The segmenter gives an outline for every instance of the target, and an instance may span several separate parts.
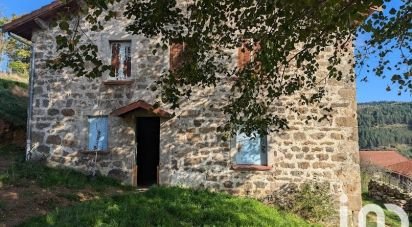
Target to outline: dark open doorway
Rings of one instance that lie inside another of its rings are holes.
[[[160,130],[160,118],[156,117],[138,117],[136,121],[136,131],[137,153],[136,157],[137,171],[137,186],[149,186],[157,183],[158,174],[159,156]]]

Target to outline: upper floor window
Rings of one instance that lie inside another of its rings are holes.
[[[192,54],[191,50],[185,42],[173,41],[170,42],[169,53],[169,66],[171,71],[175,71],[182,67],[184,63],[190,63],[192,59]]]
[[[108,117],[106,116],[90,116],[88,119],[88,151],[107,151],[108,147]]]
[[[235,160],[236,164],[242,165],[267,165],[267,135],[261,135],[257,134],[249,136],[244,133],[238,132],[236,136],[236,147]]]
[[[260,42],[257,42],[249,43],[245,41],[238,49],[238,60],[237,64],[238,68],[242,69],[250,62],[255,62],[255,58],[258,51],[261,49]]]
[[[131,41],[110,41],[111,51],[111,57],[112,75],[114,75],[115,79],[120,80],[129,79],[131,76]]]

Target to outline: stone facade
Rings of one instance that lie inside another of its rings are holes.
[[[228,100],[230,82],[225,81],[216,88],[199,89],[190,100],[182,103],[174,118],[162,119],[160,135],[159,185],[178,185],[199,188],[205,188],[261,198],[274,192],[285,184],[292,183],[298,184],[309,181],[329,182],[333,194],[338,198],[344,192],[349,198],[349,208],[354,212],[360,209],[360,182],[355,93],[355,83],[328,80],[326,102],[331,103],[334,108],[331,121],[303,123],[307,114],[320,112],[316,107],[300,107],[300,115],[286,110],[285,105],[297,105],[295,97],[285,97],[273,105],[273,111],[287,117],[290,123],[290,130],[268,135],[268,168],[257,170],[233,169],[233,142],[222,140],[222,134],[215,130],[225,121],[226,117],[220,110]],[[132,83],[121,85],[107,85],[103,83],[107,78],[107,74],[94,80],[74,77],[70,70],[50,71],[44,61],[54,56],[55,52],[54,36],[60,32],[57,28],[35,31],[32,38],[35,54],[35,71],[32,125],[32,137],[35,153],[44,155],[51,165],[61,165],[84,171],[90,171],[95,154],[82,152],[87,150],[87,116],[108,115],[109,119],[109,152],[97,154],[97,171],[101,174],[115,177],[130,185],[133,181],[136,116],[143,114],[138,112],[121,117],[110,116],[111,111],[137,100],[143,100],[150,104],[155,102],[156,93],[151,89],[159,75],[169,67],[169,51],[158,50],[156,55],[152,54],[153,40],[139,36],[128,35],[123,29],[128,20],[124,19],[106,23],[102,32],[91,32],[87,35],[99,46],[100,56],[110,62],[109,51],[107,47],[110,40],[132,40]],[[327,65],[327,56],[334,50],[330,48],[324,52],[324,59],[318,59],[321,65]],[[342,65],[343,71],[350,77],[350,65]],[[228,62],[228,66],[235,66],[237,51],[233,50],[234,62]],[[326,67],[318,73],[326,74]],[[349,53],[346,58],[354,58]],[[213,108],[208,107],[210,103],[214,104]]]

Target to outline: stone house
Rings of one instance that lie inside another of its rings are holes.
[[[152,54],[153,40],[128,34],[121,25],[127,23],[127,18],[118,18],[116,22],[107,22],[101,32],[91,32],[87,35],[99,46],[99,54],[114,67],[116,77],[103,76],[93,80],[75,76],[68,70],[54,72],[46,67],[45,61],[55,55],[55,38],[60,29],[49,26],[50,21],[54,20],[56,13],[72,7],[57,1],[6,24],[3,30],[31,41],[33,52],[33,68],[31,80],[31,101],[29,122],[28,145],[32,157],[42,155],[49,164],[68,167],[86,172],[95,167],[98,173],[118,178],[125,183],[140,186],[155,184],[164,185],[178,185],[199,188],[206,188],[262,198],[291,183],[300,184],[307,181],[327,182],[336,198],[345,193],[349,198],[348,206],[351,212],[359,211],[361,205],[359,164],[355,92],[354,81],[327,81],[328,96],[326,100],[334,106],[333,120],[304,124],[305,113],[316,112],[317,108],[302,107],[300,116],[286,110],[282,105],[297,105],[293,97],[284,97],[282,101],[273,105],[273,111],[286,116],[290,123],[290,129],[281,133],[273,133],[252,140],[242,133],[229,141],[221,140],[221,134],[215,130],[226,118],[220,110],[227,100],[229,81],[219,87],[196,91],[190,101],[183,102],[180,109],[173,115],[166,109],[153,108],[156,94],[151,88],[158,76],[171,65],[181,49],[177,44],[165,51],[160,50],[156,56]],[[234,61],[227,64],[234,66],[248,58],[238,50],[233,50]],[[348,77],[352,75],[351,66],[342,64],[342,69]],[[331,47],[325,51],[325,56],[333,51]],[[327,57],[318,60],[326,65]],[[207,104],[212,102],[215,107],[209,108]],[[354,58],[349,52],[345,58]]]

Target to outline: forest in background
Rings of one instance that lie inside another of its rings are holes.
[[[360,149],[395,149],[412,159],[412,102],[373,102],[371,103],[362,103],[358,104],[359,143]]]

